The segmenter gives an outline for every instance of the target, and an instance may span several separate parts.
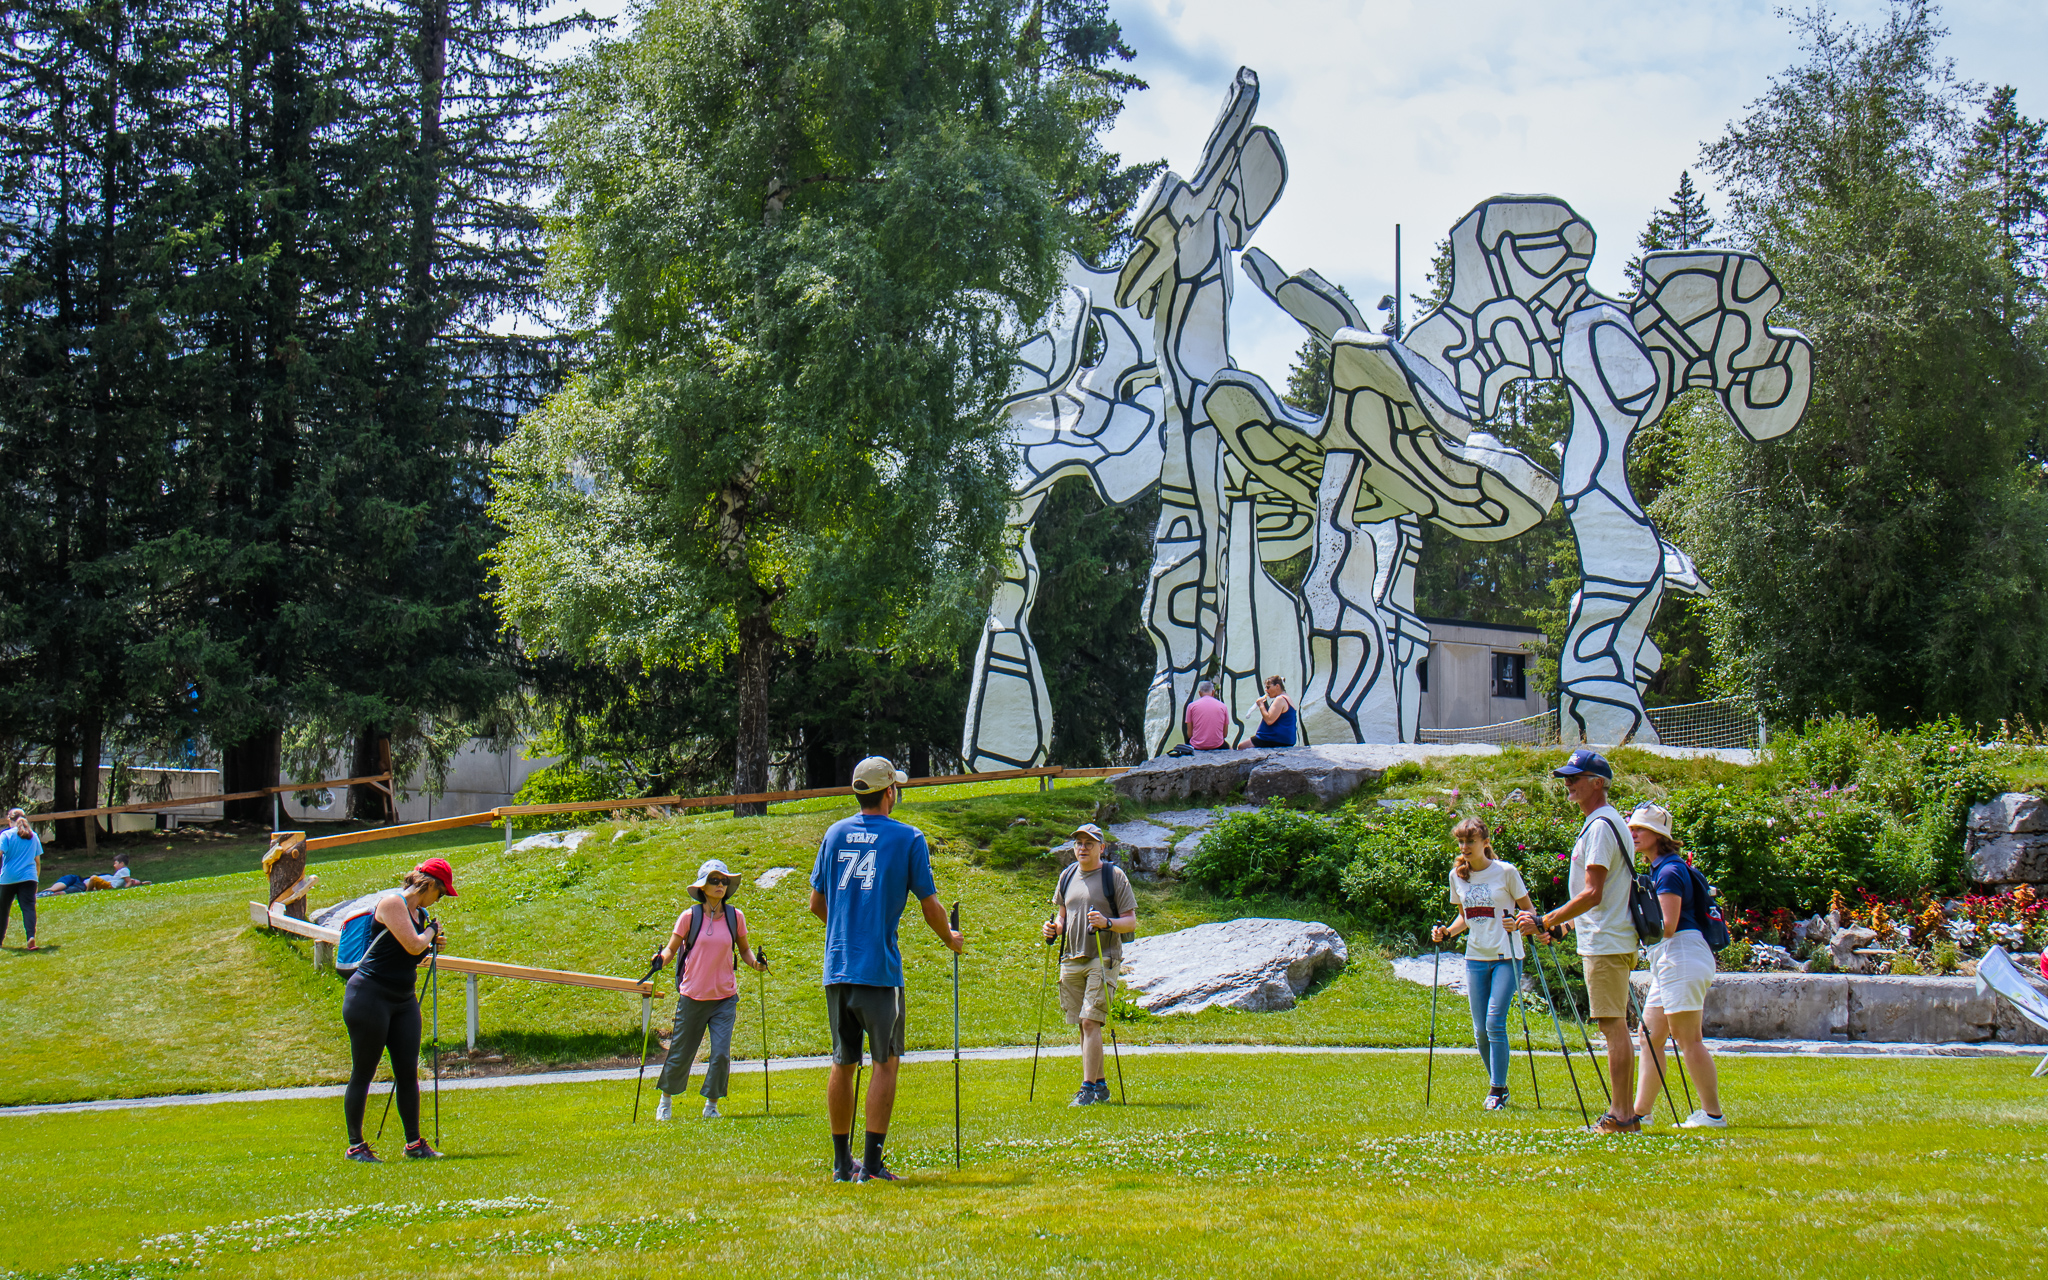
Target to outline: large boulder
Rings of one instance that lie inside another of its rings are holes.
[[[1970,810],[1964,848],[1969,855],[1973,882],[1989,886],[2048,883],[2048,800],[2027,793],[2005,793]]]
[[[1326,806],[1343,798],[1362,784],[1375,780],[1396,763],[1446,757],[1499,754],[1500,748],[1491,744],[1332,744],[1278,749],[1225,750],[1149,760],[1114,778],[1112,785],[1126,800],[1149,804],[1206,796],[1225,796],[1242,788],[1252,800],[1308,798]]]
[[[1249,918],[1198,926],[1173,933],[1135,940],[1124,947],[1123,979],[1133,1001],[1152,1013],[1193,1013],[1216,1005],[1258,1013],[1289,1009],[1321,972],[1341,971],[1347,959],[1347,947],[1338,932],[1320,923],[1264,918]]]
[[[1162,756],[1136,765],[1114,778],[1111,784],[1122,797],[1134,803],[1147,804],[1209,796],[1225,796],[1240,789],[1261,752],[1225,750],[1180,757]]]
[[[1262,758],[1254,765],[1246,781],[1246,798],[1253,800],[1308,798],[1325,807],[1340,801],[1364,784],[1378,779],[1385,770],[1361,762],[1332,757],[1332,753],[1311,748],[1300,748],[1261,753]]]

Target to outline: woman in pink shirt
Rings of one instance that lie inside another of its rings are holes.
[[[659,968],[680,952],[683,958],[678,966],[678,1001],[668,1051],[658,1083],[657,1121],[671,1119],[672,1097],[686,1089],[692,1064],[708,1027],[711,1041],[710,1059],[700,1092],[705,1099],[703,1118],[718,1118],[717,1100],[727,1094],[731,1040],[738,1000],[736,973],[739,961],[765,972],[749,943],[744,915],[725,901],[740,882],[720,859],[705,862],[689,892],[699,905],[686,909],[678,919],[670,937],[656,957]]]

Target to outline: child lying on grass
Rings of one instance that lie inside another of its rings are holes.
[[[114,870],[108,874],[83,877],[73,874],[62,875],[50,888],[38,892],[37,896],[42,897],[81,892],[132,887],[149,883],[133,876],[129,869],[128,857],[118,854],[114,859]]]

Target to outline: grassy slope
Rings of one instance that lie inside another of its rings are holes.
[[[131,890],[43,900],[45,953],[0,952],[0,1104],[336,1081],[346,1071],[337,979],[310,971],[309,945],[250,928],[245,903],[263,892],[255,843],[211,852],[190,869],[216,870],[231,855],[248,869]],[[387,885],[430,848],[454,861],[463,894],[444,908],[454,954],[635,976],[686,901],[682,890],[703,858],[722,857],[750,879],[774,865],[800,868],[771,891],[749,885],[739,900],[775,962],[767,1017],[773,1054],[821,1053],[827,1046],[816,981],[823,932],[806,910],[808,869],[821,833],[849,804],[812,801],[757,819],[710,817],[607,825],[575,856],[554,849],[506,855],[500,834],[481,828],[340,849],[320,865],[319,904]],[[986,785],[918,794],[900,814],[930,831],[941,895],[960,899],[971,948],[962,968],[964,1040],[973,1045],[1029,1042],[1045,950],[1031,941],[1051,887],[1050,863],[1036,855],[1111,794],[1103,785],[985,795]],[[1427,1036],[1427,992],[1396,980],[1360,938],[1351,968],[1288,1013],[1252,1015],[1224,1011],[1119,1024],[1125,1041],[1418,1044]],[[484,979],[481,1016],[484,1044],[522,1063],[563,1063],[638,1052],[638,1001],[625,995]],[[1492,799],[1551,785],[1542,774],[1558,753],[1512,752],[1495,759],[1452,759],[1388,793],[1430,799],[1450,790]],[[903,927],[913,1047],[936,1047],[950,1039],[948,956],[911,912]],[[1251,911],[1303,915],[1308,907],[1216,901],[1191,889],[1140,889],[1142,931],[1150,935]],[[1672,785],[1736,775],[1731,766],[1621,752],[1618,795],[1656,795]],[[758,997],[749,974],[737,1044],[749,1054],[759,1045]],[[462,984],[449,980],[441,1002],[445,1037],[461,1034]],[[1470,1042],[1458,1008],[1444,1012],[1446,1039]],[[1012,870],[986,865],[1024,857]]]
[[[906,1068],[890,1151],[909,1182],[892,1188],[827,1185],[820,1072],[779,1075],[772,1119],[759,1116],[759,1077],[741,1077],[726,1121],[628,1125],[630,1084],[574,1085],[443,1095],[445,1162],[364,1168],[341,1161],[338,1106],[330,1100],[0,1120],[0,1175],[43,1228],[12,1233],[1,1265],[30,1276],[138,1277],[183,1274],[169,1260],[204,1257],[203,1276],[373,1275],[630,1277],[698,1271],[756,1274],[1251,1274],[1815,1276],[2043,1274],[2048,1242],[2035,1223],[2044,1181],[2037,1141],[2048,1097],[2014,1060],[1739,1060],[1725,1064],[1734,1130],[1597,1140],[1577,1133],[1561,1070],[1547,1065],[1546,1110],[1478,1111],[1476,1059],[1438,1059],[1435,1109],[1421,1108],[1422,1057],[1388,1058],[1141,1058],[1127,1061],[1133,1105],[1069,1111],[1058,1094],[1027,1107],[1024,1062],[967,1067],[964,1172],[951,1172],[951,1073],[943,1064]],[[137,1183],[137,1152],[149,1155],[148,1184]]]

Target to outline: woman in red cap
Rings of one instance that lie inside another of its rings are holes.
[[[417,1068],[421,1036],[421,1011],[415,992],[415,973],[431,948],[438,949],[443,939],[442,927],[426,910],[442,898],[456,896],[451,865],[439,856],[421,863],[404,877],[400,891],[386,895],[374,909],[370,942],[345,988],[342,1011],[351,1046],[352,1072],[343,1100],[349,1143],[347,1159],[370,1163],[380,1162],[362,1135],[369,1088],[380,1058],[389,1054],[396,1104],[407,1136],[407,1158],[435,1158],[440,1155],[420,1136]]]

